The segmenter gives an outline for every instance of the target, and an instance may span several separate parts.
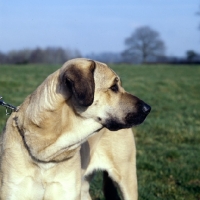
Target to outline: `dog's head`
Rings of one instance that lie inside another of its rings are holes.
[[[118,130],[124,128],[129,128],[135,125],[141,124],[149,113],[151,109],[151,107],[137,97],[130,94],[125,91],[122,86],[119,76],[113,71],[105,64],[98,62],[90,60],[82,59],[75,59],[65,63],[61,69],[60,74],[60,83],[62,86],[63,95],[66,95],[67,99],[73,107],[75,112],[81,117],[86,118],[92,118],[99,123],[110,130]]]

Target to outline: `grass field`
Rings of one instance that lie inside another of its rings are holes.
[[[152,111],[145,122],[136,128],[134,128],[137,148],[137,168],[139,191],[139,200],[200,200],[200,66],[144,66],[116,65],[110,65],[119,74],[122,79],[124,88],[128,91],[144,100],[152,106]],[[47,75],[56,70],[59,66],[52,66],[32,65],[22,66],[19,65],[15,66],[0,66],[0,96],[4,96],[4,100],[14,105],[19,105],[24,99],[29,94],[42,82]],[[91,191],[93,198],[103,200],[101,189],[101,174],[99,173],[95,178],[91,187]],[[5,109],[0,106],[0,130],[2,130],[7,118],[5,115]]]

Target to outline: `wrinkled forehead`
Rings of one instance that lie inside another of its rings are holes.
[[[109,67],[105,64],[100,62],[95,62],[96,64],[95,74],[95,78],[100,80],[102,85],[103,83],[104,82],[113,82],[117,77],[118,81],[120,79],[118,75]]]

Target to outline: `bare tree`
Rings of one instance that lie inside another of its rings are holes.
[[[192,62],[194,60],[197,55],[198,57],[198,55],[195,51],[191,50],[187,50],[189,51],[186,51],[186,55],[187,59],[188,62]]]
[[[135,60],[139,60],[141,62],[145,63],[154,59],[159,56],[163,56],[165,51],[165,45],[163,41],[161,40],[158,32],[154,30],[147,26],[145,26],[137,29],[133,32],[131,36],[125,39],[125,44],[127,48],[122,54],[124,58],[131,62]]]

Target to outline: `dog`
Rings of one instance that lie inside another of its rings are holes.
[[[3,200],[65,200],[90,200],[89,187],[90,176],[94,170],[106,170],[109,176],[119,187],[125,200],[132,200],[137,199],[137,186],[135,148],[135,143],[131,127],[142,123],[151,110],[151,107],[138,98],[126,92],[121,85],[120,77],[105,64],[95,61],[81,58],[68,61],[59,69],[47,77],[41,85],[30,95],[25,100],[18,108],[8,119],[1,138],[0,188],[0,199]]]

